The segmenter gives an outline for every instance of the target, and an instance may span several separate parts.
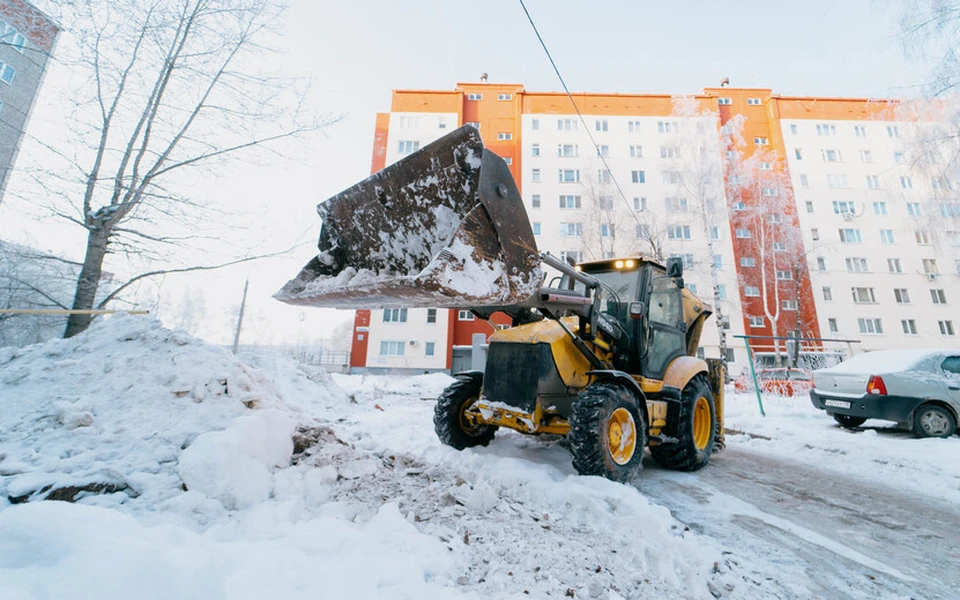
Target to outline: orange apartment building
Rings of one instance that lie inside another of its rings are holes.
[[[540,249],[582,260],[617,254],[649,253],[639,239],[651,237],[649,223],[659,223],[663,252],[684,257],[691,287],[709,302],[718,301],[727,320],[728,360],[742,367],[746,358],[744,344],[733,335],[781,336],[798,329],[804,337],[839,337],[863,339],[863,349],[938,345],[955,335],[947,301],[960,300],[960,225],[949,224],[944,235],[930,233],[932,217],[960,215],[938,192],[950,187],[945,174],[929,177],[907,160],[918,119],[899,117],[901,104],[894,100],[779,96],[768,89],[717,87],[691,95],[697,114],[678,113],[678,98],[667,94],[573,94],[580,116],[565,93],[528,91],[520,84],[462,83],[452,90],[394,90],[391,111],[376,115],[372,173],[461,125],[471,124],[479,129],[487,147],[508,161],[525,203]],[[357,310],[351,359],[353,370],[459,371],[464,365],[454,350],[469,346],[474,334],[490,335],[495,327],[465,311],[413,309],[402,316]],[[721,180],[716,200],[725,208],[702,213],[704,223],[697,223],[690,202],[674,183],[684,167],[676,157],[699,153],[699,161],[717,161]],[[760,169],[777,187],[736,185],[730,161]],[[686,147],[673,136],[688,121],[697,123],[699,149]],[[716,356],[718,333],[707,331],[701,352]],[[419,347],[423,323],[442,325]],[[705,266],[713,264],[720,282],[715,295]],[[631,214],[617,221],[601,209],[614,208]],[[932,315],[924,309],[925,287],[930,289]],[[773,241],[757,257],[762,235]],[[914,302],[899,302],[911,289]]]

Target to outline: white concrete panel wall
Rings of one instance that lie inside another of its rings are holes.
[[[436,323],[428,323],[428,309],[407,309],[405,321],[395,321],[396,313],[391,313],[388,321],[384,319],[385,309],[371,311],[371,317],[367,363],[367,367],[417,369],[446,369],[449,320],[449,311],[444,309],[435,309]],[[428,355],[431,345],[433,354]],[[402,354],[397,355],[398,349]]]

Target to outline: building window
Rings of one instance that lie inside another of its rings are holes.
[[[917,244],[922,245],[932,245],[932,237],[930,232],[926,230],[917,230],[915,233],[915,237]]]
[[[596,131],[608,131],[608,120],[595,120],[595,127]]]
[[[380,352],[380,356],[403,356],[406,344],[404,341],[381,341]]]
[[[669,258],[673,258],[677,257],[681,258],[684,268],[692,268],[695,263],[693,254],[671,254]]]
[[[882,244],[891,245],[895,244],[895,236],[893,230],[885,229],[887,230],[880,230],[880,238]]]
[[[665,171],[661,173],[662,181],[665,184],[679,184],[681,181],[681,174],[677,171]]]
[[[817,136],[836,136],[836,129],[835,125],[827,124],[817,124],[816,126]]]
[[[7,84],[12,84],[16,72],[14,68],[9,65],[0,62],[0,80]]]
[[[795,152],[795,156],[796,160],[802,160],[802,149],[796,147]]]
[[[628,121],[628,132],[633,133],[640,133],[641,122],[639,121]]]
[[[749,229],[743,228],[737,228],[735,231],[736,238],[741,239],[747,239],[751,238],[751,234]]]
[[[531,122],[531,129],[534,130],[539,130],[539,119],[532,119]]]
[[[863,125],[856,125],[854,126],[855,134],[857,137],[866,137],[866,127]]]
[[[535,157],[537,157],[541,156],[541,148],[539,144],[532,144],[531,149],[531,155]]]
[[[609,145],[598,145],[597,148],[597,156],[599,157],[606,158],[610,156],[609,151]]]
[[[446,117],[438,117],[438,128],[441,129],[445,129],[447,126]]]
[[[851,228],[845,228],[839,230],[840,241],[843,243],[862,243],[861,231],[859,229]]]
[[[776,279],[781,281],[788,280],[792,280],[793,276],[792,272],[788,270],[776,270]]]
[[[878,318],[858,318],[858,326],[861,334],[883,334],[882,320]]]
[[[564,183],[574,183],[580,181],[580,173],[579,169],[560,169],[558,172],[558,176],[559,182]]]
[[[822,157],[824,162],[842,162],[841,154],[840,150],[832,149],[824,149],[821,151]]]
[[[899,130],[897,126],[887,126],[888,137],[892,138],[896,138],[900,137],[900,135]]]
[[[383,322],[407,322],[407,313],[408,309],[404,308],[393,308],[391,309],[384,309],[383,314]]]
[[[482,94],[480,93],[469,93],[467,99],[473,101],[477,101],[482,100]]]
[[[474,321],[475,317],[473,313],[469,310],[459,310],[457,318],[458,321]]]
[[[864,287],[851,287],[853,301],[857,304],[872,304],[876,303],[874,292],[874,288]]]
[[[557,153],[557,157],[567,157],[567,158],[579,156],[579,150],[578,145],[572,144],[558,144]]]
[[[813,213],[814,211],[814,205],[812,201],[806,201],[805,204],[807,213]]]
[[[532,208],[540,208],[541,204],[541,196],[538,194],[534,194],[531,198],[531,204]]]
[[[400,140],[399,145],[398,152],[401,154],[406,154],[411,153],[419,149],[420,145],[420,141]]]
[[[689,226],[685,225],[678,225],[676,226],[672,226],[668,228],[668,239],[675,240],[691,240],[691,231]]]
[[[838,324],[836,318],[828,318],[828,329],[830,333],[838,333]]]
[[[641,183],[639,184],[645,183],[645,171],[641,170],[632,170],[631,173],[631,177],[632,183]]]
[[[869,189],[880,189],[881,187],[879,176],[875,175],[867,175],[866,178],[867,184]]]
[[[634,197],[633,202],[634,210],[639,211],[647,211],[647,197]]]
[[[660,152],[661,158],[680,158],[680,148],[677,146],[660,146]]]
[[[911,319],[905,319],[901,321],[903,333],[907,335],[917,335],[918,331],[917,329],[915,320]]]
[[[945,295],[945,291],[942,289],[930,289],[930,293],[931,297],[933,303],[941,305],[947,303]]]
[[[834,201],[832,203],[835,214],[855,214],[855,206],[853,201]]]
[[[954,328],[953,324],[951,320],[942,320],[937,322],[940,330],[941,335],[948,336],[954,336],[955,334]]]
[[[498,100],[501,101],[509,101],[513,98],[512,94],[505,93],[502,93],[498,94]]]
[[[781,300],[781,309],[791,311],[796,311],[798,306],[796,300]]]
[[[686,198],[672,197],[667,197],[665,200],[665,209],[669,212],[686,212],[688,209],[688,202]]]
[[[832,288],[828,286],[824,286],[822,289],[823,300],[827,301],[831,301],[833,300],[832,293]]]
[[[636,234],[637,238],[645,240],[650,239],[650,232],[649,225],[645,224],[638,224],[636,227]]]
[[[819,229],[817,228],[811,228],[811,239],[814,241],[819,241],[820,238],[819,233]]]
[[[532,225],[532,230],[534,235],[541,235],[541,223],[539,222],[533,222]]]
[[[541,180],[541,173],[540,169],[532,169],[531,174],[531,178],[532,182],[540,182]]]
[[[723,270],[723,259],[722,255],[718,255],[714,254],[713,257],[713,265],[714,269],[719,270]]]
[[[601,237],[615,237],[615,228],[614,224],[603,223],[600,228],[601,232]]]
[[[910,304],[911,300],[910,299],[909,290],[905,288],[895,288],[894,291],[895,301],[899,304]]]
[[[629,149],[631,158],[642,158],[643,156],[642,150],[642,146],[636,145],[631,145]]]
[[[901,187],[904,189],[912,189],[912,178],[909,176],[901,176],[900,179]]]
[[[960,203],[954,202],[950,202],[946,203],[939,203],[939,211],[942,217],[949,218],[953,218],[960,217]]]
[[[610,171],[605,169],[601,169],[603,170],[598,170],[598,182],[601,184],[610,184],[612,181],[612,176]]]
[[[817,257],[816,261],[817,263],[818,271],[823,272],[827,271],[826,270],[825,259],[824,257]]]
[[[572,223],[560,223],[560,235],[564,237],[582,237],[583,227],[581,222],[574,222]]]
[[[797,135],[798,133],[798,125],[796,124],[791,124],[790,126],[790,130],[792,135]]]
[[[768,139],[765,137],[755,137],[754,139],[754,143],[759,146],[764,146],[769,144]]]
[[[421,129],[421,117],[401,116],[399,118],[399,129]]]
[[[658,121],[658,133],[670,133],[678,131],[677,123],[673,122],[665,121]]]
[[[725,284],[718,284],[716,287],[716,295],[718,299],[722,300],[726,299],[726,288]],[[725,328],[729,330],[729,323],[725,323]]]
[[[575,209],[582,208],[581,200],[581,196],[577,195],[560,195],[559,198],[559,207],[562,209]]]
[[[799,177],[801,187],[809,187],[809,182],[808,175],[806,174],[800,174]]]
[[[755,267],[755,258],[751,257],[740,257],[740,267]]]
[[[498,135],[498,140],[502,141],[511,140],[513,139],[513,134],[509,132],[499,132]]]
[[[860,152],[861,158],[863,163],[872,163],[874,162],[872,154],[872,151],[868,150],[861,150]]]
[[[759,328],[764,327],[764,317],[758,317],[750,316],[749,319],[749,326],[752,328]]]
[[[908,202],[907,207],[908,215],[913,216],[921,216],[921,208],[919,203],[915,202]]]
[[[577,120],[573,119],[558,119],[557,124],[558,125],[557,129],[561,131],[574,131],[578,130]]]
[[[435,355],[435,342],[426,342],[425,345],[425,356],[431,357]]]
[[[719,240],[720,238],[720,228],[717,226],[711,226],[710,229],[710,239],[713,240]]]
[[[894,153],[894,159],[897,164],[905,164],[906,162],[905,153],[903,152],[898,152],[900,151]]]
[[[599,196],[598,203],[601,210],[613,210],[615,201],[613,196]]]
[[[867,259],[863,257],[847,257],[845,261],[848,272],[857,273],[864,273],[869,272]]]
[[[741,211],[745,210],[746,207],[744,202],[740,201],[736,201],[731,204],[732,210],[735,211]]]
[[[748,97],[747,102],[748,105],[757,106],[761,105],[761,99],[757,98],[749,98]]]
[[[437,321],[437,309],[431,308],[427,310],[426,322],[429,324],[435,324]]]
[[[728,105],[732,105],[732,99],[727,97],[721,97],[719,98],[718,99],[718,105],[722,105],[726,106]]]
[[[887,258],[888,266],[888,271],[891,273],[903,273],[901,261],[899,258]]]
[[[828,174],[827,177],[828,187],[834,189],[843,189],[849,187],[849,183],[847,175],[843,174]]]

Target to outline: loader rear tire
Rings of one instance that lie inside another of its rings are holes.
[[[588,387],[580,393],[573,405],[568,436],[569,445],[575,470],[582,475],[599,475],[618,482],[629,482],[641,471],[644,448],[647,440],[647,426],[644,412],[639,409],[637,400],[633,393],[620,385],[612,383],[598,383]]]
[[[434,418],[435,430],[441,442],[458,450],[476,446],[487,446],[494,437],[497,427],[490,425],[471,426],[464,418],[464,411],[479,399],[482,386],[482,377],[462,375],[457,377],[457,381],[446,388],[439,398],[435,407]]]
[[[678,442],[666,443],[650,446],[651,455],[658,464],[669,469],[685,471],[696,471],[708,463],[715,447],[717,431],[717,421],[714,397],[709,384],[705,377],[698,375],[689,382],[682,392],[677,433]]]

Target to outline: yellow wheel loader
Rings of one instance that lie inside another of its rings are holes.
[[[511,316],[513,326],[490,335],[485,371],[459,373],[437,402],[433,419],[440,441],[459,450],[490,444],[500,426],[528,434],[566,435],[576,472],[627,482],[641,469],[645,447],[656,462],[668,468],[691,471],[705,466],[714,452],[723,448],[723,362],[696,358],[699,337],[711,309],[684,286],[682,261],[670,258],[665,265],[638,255],[571,265],[547,253],[539,253],[519,192],[505,161],[484,147],[478,131],[465,125],[319,205],[322,221],[318,255],[274,296],[291,304],[345,308],[427,307],[468,309],[483,319],[498,311]],[[542,264],[560,273],[546,287]]]

